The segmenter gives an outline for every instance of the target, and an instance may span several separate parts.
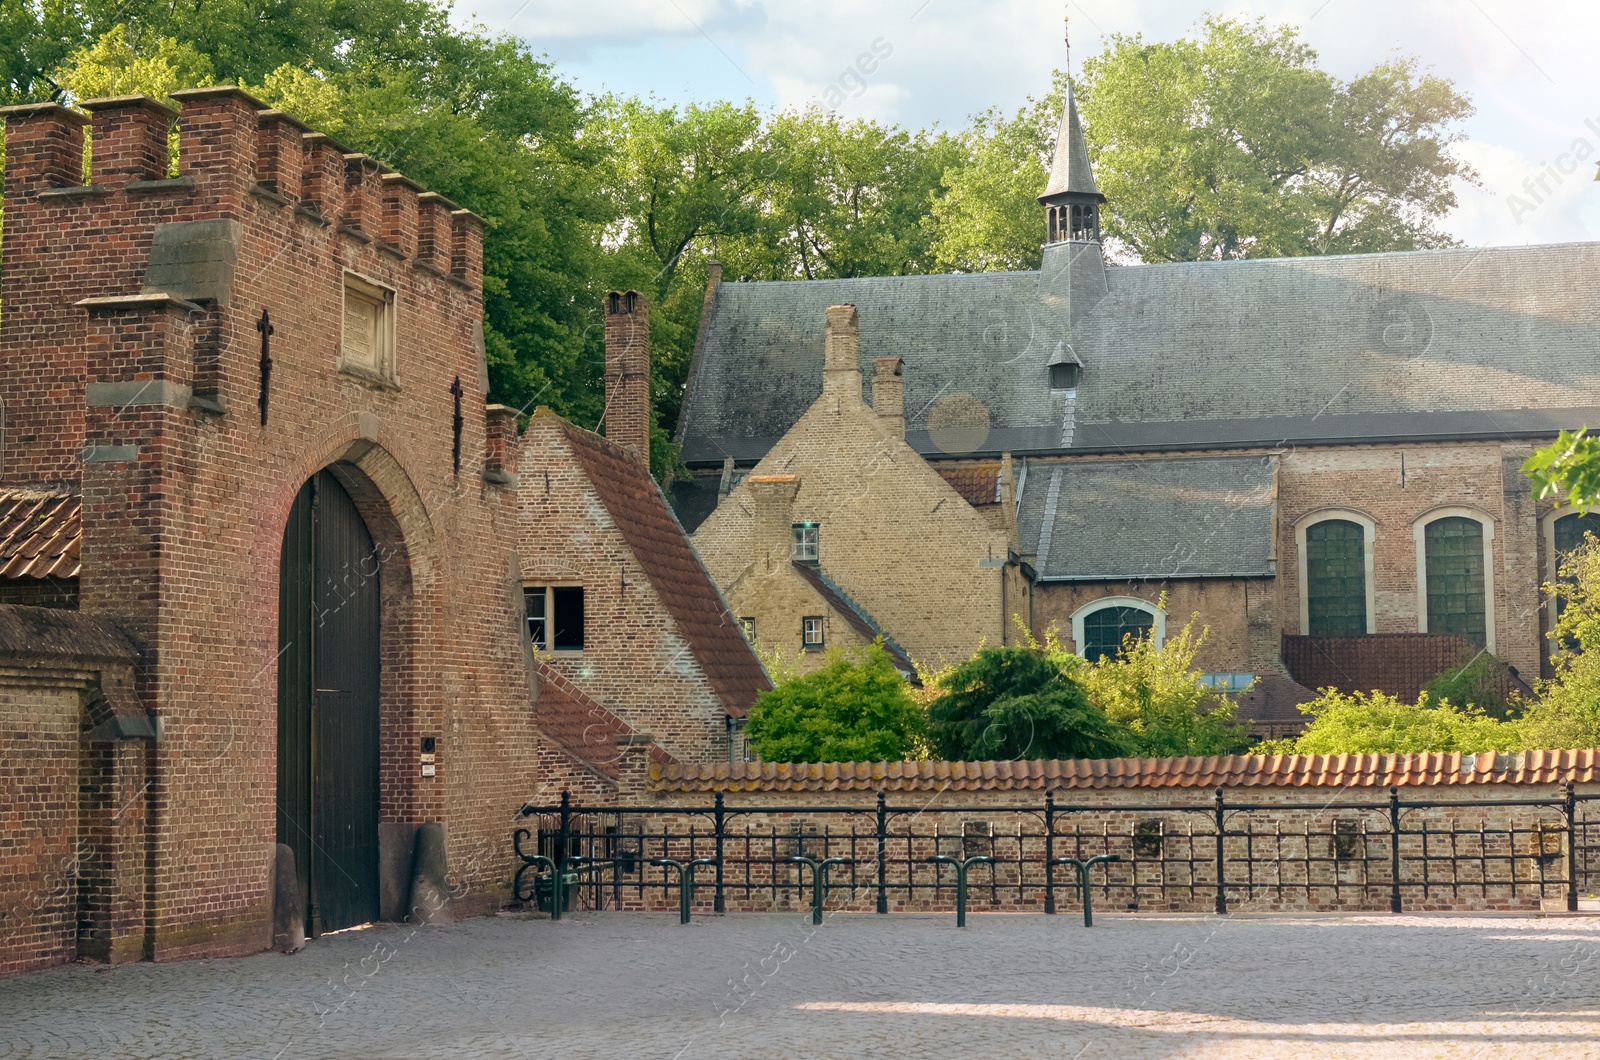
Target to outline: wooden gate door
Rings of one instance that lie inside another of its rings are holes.
[[[371,536],[349,495],[331,474],[324,470],[307,482],[295,500],[285,531],[280,575],[277,839],[294,849],[310,936],[378,919],[379,709],[379,569]]]

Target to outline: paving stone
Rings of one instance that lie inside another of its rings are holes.
[[[417,929],[388,924],[315,940],[300,954],[110,968],[78,965],[9,978],[0,987],[0,1057],[233,1057],[272,1060],[438,1056],[527,1058],[854,1057],[1475,1057],[1600,1056],[1600,917],[1454,916],[1097,916],[1093,930],[1071,916],[973,915],[963,931],[950,916],[837,914],[815,929],[804,916],[756,915],[699,918],[685,928],[663,914],[577,914],[560,922],[509,915]]]

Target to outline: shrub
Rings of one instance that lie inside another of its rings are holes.
[[[1194,659],[1209,632],[1206,627],[1195,633],[1196,614],[1177,634],[1169,635],[1159,649],[1149,638],[1129,638],[1120,657],[1106,657],[1081,669],[1079,678],[1088,690],[1090,700],[1103,710],[1109,721],[1126,730],[1129,753],[1152,757],[1229,754],[1249,748],[1250,736],[1237,718],[1237,704],[1223,693],[1201,684],[1202,672],[1194,666]]]
[[[831,651],[824,666],[811,674],[782,681],[775,688],[760,695],[751,710],[746,730],[756,754],[763,760],[797,762],[902,760],[911,753],[922,730],[923,712],[910,695],[907,683],[880,642],[855,652]]]
[[[1519,749],[1521,738],[1516,724],[1491,717],[1476,707],[1459,707],[1447,701],[1435,702],[1424,692],[1413,705],[1380,691],[1348,693],[1325,687],[1316,699],[1299,707],[1313,719],[1305,732],[1295,739],[1273,741],[1258,748],[1261,753],[1329,754],[1344,753],[1467,752]]]
[[[1084,686],[1075,678],[1083,663],[1055,643],[980,649],[970,660],[937,675],[937,693],[928,706],[928,737],[934,751],[947,760],[967,760],[1113,757],[1126,752],[1126,734],[1091,703]]]

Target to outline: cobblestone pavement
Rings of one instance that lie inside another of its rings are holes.
[[[509,915],[421,929],[389,925],[322,938],[297,955],[109,968],[80,965],[0,980],[0,1057],[503,1057],[507,1058],[842,1057],[1318,1057],[1323,1056],[1600,1057],[1600,918],[1317,916],[1298,917],[1100,916],[1091,930],[1073,916],[975,915],[961,931],[950,916],[840,914],[814,929],[807,918],[779,915],[704,916],[685,928],[669,915],[578,914],[559,922]]]

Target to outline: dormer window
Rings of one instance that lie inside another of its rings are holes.
[[[1078,386],[1082,375],[1083,365],[1072,347],[1064,342],[1059,342],[1047,365],[1050,389],[1054,391],[1073,390]]]
[[[793,525],[794,542],[793,559],[799,562],[815,564],[819,562],[819,523],[800,523]]]

